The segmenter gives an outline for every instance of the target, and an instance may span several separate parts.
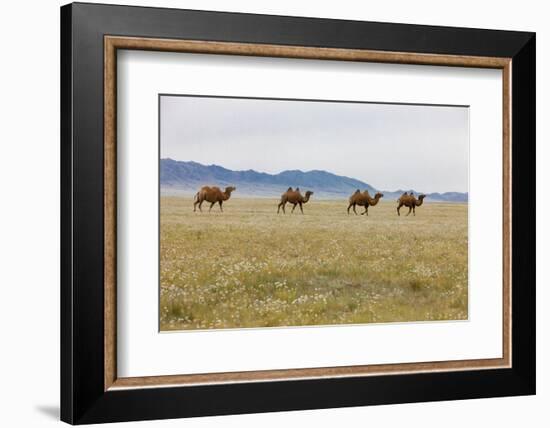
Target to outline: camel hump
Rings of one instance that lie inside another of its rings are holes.
[[[293,191],[292,187],[289,187],[287,190],[287,192],[289,192]]]
[[[355,195],[356,194],[360,193],[360,189],[358,189],[355,191]]]

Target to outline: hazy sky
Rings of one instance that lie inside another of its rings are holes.
[[[468,191],[468,155],[469,135],[468,108],[460,107],[270,100],[161,96],[161,157],[185,161],[195,161],[206,165],[215,164],[234,170],[252,169],[263,172],[274,173],[294,169],[305,171],[318,169],[362,180],[381,190],[412,189],[423,192]]]

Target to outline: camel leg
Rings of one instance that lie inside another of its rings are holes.
[[[353,204],[349,204],[349,205],[347,209],[347,213],[349,216],[350,212],[350,208],[351,208]]]
[[[397,213],[399,217],[400,215],[400,209],[402,206],[402,204],[399,204],[397,208]]]
[[[356,206],[354,203],[353,205],[353,210],[355,214],[356,216],[357,214],[356,210]]]
[[[211,212],[212,207],[214,206],[215,202],[212,202],[209,208],[209,212]]]
[[[363,215],[366,214],[368,217],[368,205],[366,205],[365,207],[365,211],[361,214]]]
[[[220,200],[219,203],[220,209],[222,213],[223,211],[222,205],[223,201]]]
[[[201,213],[202,211],[202,203],[205,201],[201,200],[203,201],[200,201],[198,207],[199,205],[199,209]]]
[[[302,214],[304,214],[303,211],[302,204],[300,201],[299,206]]]
[[[295,209],[297,204],[295,203],[294,202],[293,207],[291,211],[291,213],[293,213]]]
[[[407,216],[410,215],[412,208],[413,207],[409,207],[409,212],[408,210]]]
[[[412,210],[413,208],[413,216],[415,216],[415,206],[413,206]]]
[[[194,198],[194,202],[193,204],[194,210],[192,211],[196,212],[196,207],[199,202],[199,194],[197,193]]]

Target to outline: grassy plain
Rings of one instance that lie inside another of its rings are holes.
[[[160,317],[161,330],[233,328],[343,324],[468,319],[468,281],[467,204],[426,203],[416,210],[416,215],[396,216],[396,201],[385,201],[369,209],[369,216],[346,214],[347,201],[313,200],[304,205],[304,216],[297,210],[291,216],[288,205],[286,215],[276,214],[277,199],[253,199],[233,197],[224,204],[224,214],[217,205],[208,214],[208,204],[203,205],[204,213],[192,212],[192,197],[162,197],[160,261],[161,294]]]

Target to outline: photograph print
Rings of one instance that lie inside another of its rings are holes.
[[[469,106],[380,103],[344,101],[226,97],[175,94],[159,94],[160,244],[160,293],[159,324],[162,331],[261,328],[468,320],[468,236]]]

